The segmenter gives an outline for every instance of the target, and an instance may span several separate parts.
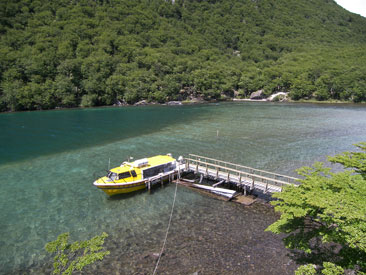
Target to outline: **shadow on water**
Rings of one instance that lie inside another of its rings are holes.
[[[199,120],[205,109],[200,106],[145,106],[143,107],[130,107],[78,109],[54,111],[32,112],[2,114],[0,117],[0,143],[8,145],[0,147],[0,165],[7,163],[15,162],[32,158],[43,155],[48,155],[66,151],[94,146],[113,142],[160,131],[165,127],[187,122],[194,118],[194,120]]]

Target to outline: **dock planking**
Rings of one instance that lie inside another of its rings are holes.
[[[193,172],[197,174],[200,174],[207,178],[222,182],[230,182],[243,189],[245,193],[249,189],[250,191],[255,189],[263,192],[264,193],[269,193],[282,192],[284,186],[288,185],[292,185],[296,186],[300,184],[297,178],[271,172],[237,164],[193,154],[189,154],[189,158],[185,158],[185,166],[184,170],[187,172]]]

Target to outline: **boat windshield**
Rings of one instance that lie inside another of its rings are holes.
[[[117,178],[117,174],[109,171],[107,177],[114,181],[115,180],[119,179]]]

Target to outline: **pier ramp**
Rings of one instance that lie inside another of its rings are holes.
[[[224,161],[198,155],[194,154],[189,154],[189,157],[184,158],[185,162],[184,170],[187,172],[193,172],[197,174],[201,174],[202,177],[215,180],[222,183],[231,183],[243,189],[245,194],[247,190],[251,191],[255,189],[263,192],[264,193],[270,193],[281,192],[286,185],[294,185],[296,186],[300,184],[298,178],[288,176],[270,172],[249,167]]]

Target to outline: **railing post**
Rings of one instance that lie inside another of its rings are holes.
[[[220,178],[219,177],[219,167],[216,167],[216,179]]]

